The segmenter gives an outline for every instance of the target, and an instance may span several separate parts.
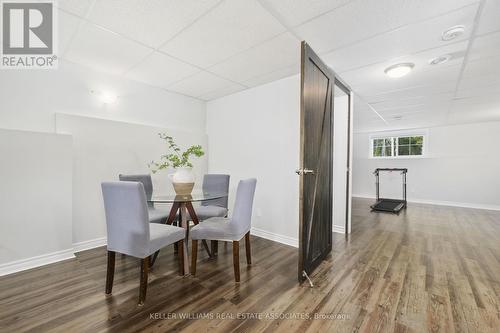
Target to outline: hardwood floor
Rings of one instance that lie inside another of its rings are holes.
[[[334,233],[334,251],[312,275],[315,288],[296,284],[297,249],[260,238],[252,236],[252,266],[247,266],[244,257],[241,261],[241,284],[234,283],[231,245],[220,245],[218,259],[209,261],[205,252],[199,251],[196,277],[180,277],[172,247],[162,252],[151,271],[146,302],[143,307],[137,307],[140,260],[116,254],[113,296],[105,296],[106,249],[100,248],[78,253],[77,258],[0,278],[0,332],[99,332],[103,331],[122,332],[146,331],[155,332],[179,331],[192,332],[305,332],[500,332],[500,212],[412,204],[400,216],[368,212],[369,200],[355,200],[353,214],[353,232],[349,238]]]

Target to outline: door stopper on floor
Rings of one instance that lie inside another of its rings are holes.
[[[305,271],[302,271],[302,276],[307,279],[308,282],[311,288],[315,287],[314,286],[311,280],[308,275]]]

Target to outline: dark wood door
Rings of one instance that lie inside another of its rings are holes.
[[[329,69],[306,43],[302,41],[301,48],[301,115],[300,130],[301,128],[300,155],[301,168],[297,172],[300,177],[300,202],[299,259],[299,282],[304,280],[304,271],[309,275],[331,251],[332,245],[332,217],[333,195],[333,88],[335,80],[334,73]]]

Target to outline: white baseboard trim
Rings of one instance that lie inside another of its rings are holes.
[[[107,244],[107,238],[105,237],[101,237],[103,238],[98,238],[86,241],[75,243],[73,245],[73,249],[74,253],[75,253],[95,248],[103,246]]]
[[[277,242],[298,248],[298,239],[292,237],[286,236],[281,235],[263,230],[258,228],[252,227],[251,230],[251,234],[256,236]]]
[[[46,265],[64,260],[75,258],[75,256],[72,249],[66,249],[68,250],[59,251],[38,256],[6,263],[0,265],[0,276],[2,276],[37,267]]]
[[[411,203],[426,204],[444,206],[467,208],[477,209],[490,210],[500,211],[500,206],[496,205],[487,205],[483,204],[465,203],[460,202],[442,201],[429,200],[419,199],[409,199],[408,202]],[[353,194],[352,197],[357,198],[371,199],[375,200],[375,196],[369,195]]]
[[[339,226],[333,225],[333,232],[344,234],[345,234],[345,227],[343,226]]]

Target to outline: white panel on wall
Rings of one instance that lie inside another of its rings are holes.
[[[67,133],[72,135],[74,140],[73,163],[73,244],[95,240],[106,236],[105,221],[100,184],[104,181],[111,181],[118,180],[119,173],[126,174],[151,173],[146,165],[152,160],[158,160],[159,156],[165,153],[165,146],[158,136],[158,132],[166,132],[173,136],[182,149],[193,144],[199,144],[207,150],[207,140],[205,132],[186,132],[178,130],[127,123],[94,118],[60,114],[56,114],[56,129],[58,133]],[[160,194],[173,193],[173,188],[166,174],[174,171],[170,170],[153,175],[153,182],[155,193]],[[197,186],[201,185],[203,175],[207,170],[207,156],[194,160],[194,171],[196,175]]]
[[[0,187],[0,275],[66,258],[73,257],[71,237],[72,229],[71,217],[72,213],[71,193],[72,189],[72,170],[71,161],[72,137],[65,135],[60,135],[32,132],[0,129],[0,174],[2,174],[2,183]],[[28,261],[35,256],[36,260]]]

